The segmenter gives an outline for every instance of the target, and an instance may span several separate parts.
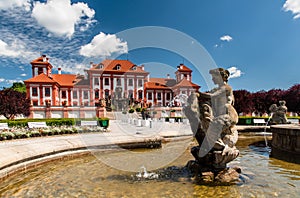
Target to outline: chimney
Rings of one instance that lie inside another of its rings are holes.
[[[47,62],[47,60],[46,55],[42,55],[43,61],[43,62]]]
[[[170,79],[170,74],[167,74],[167,79]]]
[[[141,68],[144,72],[144,65],[141,65]]]
[[[181,62],[180,67],[180,69],[183,69],[183,64]]]
[[[91,62],[90,63],[90,67],[93,68],[93,64],[95,63]]]
[[[61,75],[61,68],[59,66],[58,70],[58,74]]]

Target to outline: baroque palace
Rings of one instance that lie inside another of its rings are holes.
[[[91,63],[91,67],[85,71],[87,75],[71,74],[63,74],[61,68],[58,68],[58,73],[53,75],[52,71],[53,67],[49,61],[49,58],[44,55],[36,59],[31,62],[32,70],[32,78],[24,81],[27,91],[27,96],[31,101],[31,118],[90,118],[106,116],[106,111],[115,110],[119,111],[126,110],[130,104],[137,104],[143,107],[157,107],[168,106],[172,102],[174,97],[181,94],[189,95],[193,92],[199,90],[200,86],[192,83],[192,70],[182,64],[177,67],[177,71],[175,72],[176,78],[172,79],[168,74],[166,78],[150,78],[150,73],[144,70],[144,65],[138,66],[128,60],[105,60],[98,64]],[[179,102],[171,105],[181,106]]]

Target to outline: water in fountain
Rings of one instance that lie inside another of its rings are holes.
[[[272,120],[273,113],[271,113],[265,125],[264,131],[263,135],[264,134],[265,145],[267,149],[269,149],[267,137],[267,132],[266,131],[267,127],[270,122],[271,118]]]
[[[159,175],[153,172],[147,172],[147,170],[145,166],[142,166],[138,174],[136,174],[136,177],[139,179],[156,179],[160,176]]]
[[[93,155],[77,157],[46,163],[37,167],[36,169],[28,169],[5,180],[0,182],[0,197],[299,197],[300,175],[300,165],[286,162],[269,157],[269,153],[261,147],[252,146],[250,149],[249,144],[263,140],[263,136],[245,136],[240,138],[237,144],[241,152],[239,157],[231,163],[238,163],[243,169],[242,173],[244,182],[239,185],[223,186],[197,185],[195,181],[188,175],[184,166],[188,160],[193,158],[190,153],[189,149],[179,158],[162,169],[150,171],[140,165],[138,169],[142,175],[148,176],[153,172],[157,175],[158,179],[141,179],[133,173],[119,170],[100,162]],[[116,153],[116,151],[107,151],[101,154],[108,157],[116,156],[122,157],[124,152]],[[166,156],[159,155],[152,162]],[[144,150],[145,155],[150,150]]]

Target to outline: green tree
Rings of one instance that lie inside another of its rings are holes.
[[[11,88],[12,89],[19,92],[24,93],[26,93],[26,87],[24,83],[20,82],[17,82],[13,83],[13,84]]]

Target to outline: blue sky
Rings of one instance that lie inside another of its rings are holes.
[[[209,67],[217,66],[229,69],[233,75],[229,82],[234,90],[243,89],[251,91],[267,90],[275,88],[286,89],[300,82],[298,69],[300,64],[300,0],[193,0],[185,1],[173,0],[153,1],[135,0],[99,0],[95,1],[89,0],[72,1],[68,0],[37,1],[27,0],[0,0],[0,87],[6,87],[11,86],[12,82],[21,81],[31,77],[31,68],[30,61],[38,57],[41,53],[49,56],[55,72],[58,67],[62,67],[63,72],[82,73],[84,69],[88,68],[91,61],[97,63],[106,58],[127,58],[138,65],[143,64],[151,73],[151,77],[165,77],[167,73],[173,74],[177,65],[183,63],[194,70],[193,75],[193,81],[201,86],[202,91],[208,90],[207,79],[203,78],[203,74],[207,72],[205,66],[208,62],[203,59],[211,58],[215,64]],[[204,60],[203,64],[199,64],[181,53],[189,44],[177,39],[176,35],[169,35],[168,30],[176,31],[190,40],[191,44],[198,45],[206,52],[205,56],[197,51],[188,51],[187,54],[191,54],[199,60]],[[134,42],[140,39],[147,39],[152,33],[150,26],[155,27],[166,28],[165,37],[158,39],[154,38],[155,44],[151,47],[147,46],[134,48]],[[128,30],[146,27],[147,32],[129,38]],[[179,53],[169,49],[158,47],[166,40],[172,42]]]

